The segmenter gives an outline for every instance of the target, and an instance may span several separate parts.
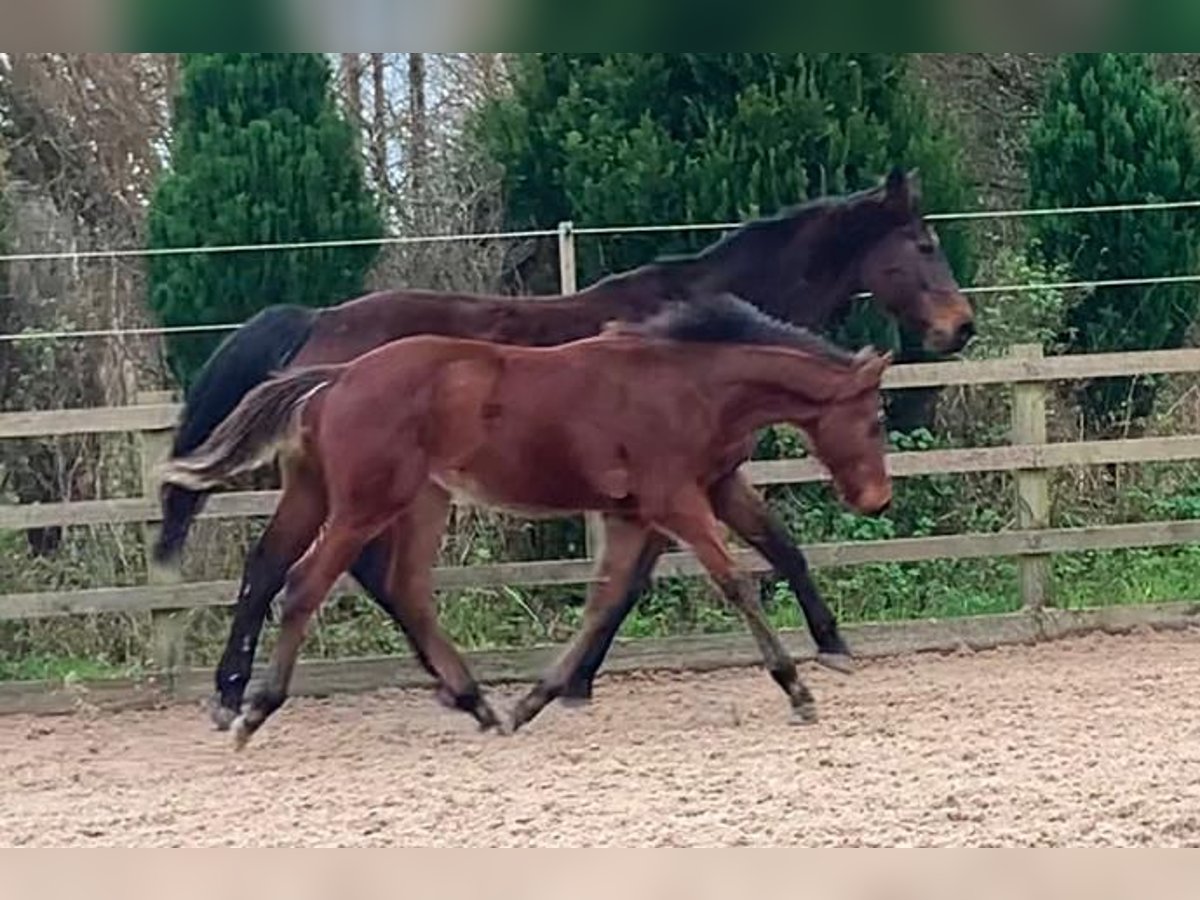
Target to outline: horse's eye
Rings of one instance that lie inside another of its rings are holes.
[[[922,242],[918,244],[918,251],[924,255],[933,255],[935,251],[935,245],[931,242]]]

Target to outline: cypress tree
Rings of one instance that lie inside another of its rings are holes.
[[[383,221],[365,185],[355,132],[337,111],[330,88],[330,68],[323,54],[227,54],[185,54],[175,106],[170,168],[158,184],[149,214],[149,247],[154,248],[299,242],[379,237]],[[337,302],[358,293],[378,251],[376,245],[342,248],[228,252],[151,256],[149,266],[149,302],[164,326],[241,322],[266,305],[282,302],[316,306]],[[221,339],[218,334],[185,334],[168,341],[168,358],[176,375],[185,386]]]

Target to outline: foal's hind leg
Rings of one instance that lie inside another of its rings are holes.
[[[302,460],[284,464],[282,497],[269,525],[252,549],[246,561],[227,644],[215,674],[216,691],[209,713],[218,730],[226,730],[240,712],[244,693],[251,675],[258,641],[272,600],[283,587],[287,571],[312,543],[325,515],[324,488],[314,470]]]
[[[805,557],[793,541],[786,528],[770,509],[763,498],[740,473],[735,472],[710,489],[709,495],[716,515],[757,551],[787,580],[797,599],[817,648],[817,662],[840,672],[853,671],[852,655],[841,634],[836,619],[813,583]]]
[[[389,540],[392,556],[387,595],[390,611],[422,664],[439,682],[438,697],[445,705],[470,713],[484,730],[500,726],[500,720],[486,699],[463,658],[439,626],[433,594],[432,571],[438,553],[449,507],[449,495],[441,488],[431,483],[425,486],[407,511],[392,522],[385,536]]]
[[[328,519],[305,555],[288,571],[279,638],[262,684],[250,699],[247,709],[233,723],[235,747],[241,749],[271,714],[285,702],[295,664],[311,617],[327,596],[340,574],[345,571],[364,545],[380,528],[351,527],[335,519]]]
[[[597,580],[592,585],[584,608],[582,625],[573,641],[533,688],[519,701],[512,713],[512,727],[514,731],[534,718],[545,706],[558,697],[577,674],[581,664],[589,658],[597,641],[607,633],[615,618],[617,627],[624,612],[620,602],[648,538],[648,529],[642,522],[610,515],[605,517],[604,553],[599,563]]]
[[[735,570],[733,560],[721,538],[716,519],[705,495],[697,489],[678,498],[675,507],[656,523],[690,546],[695,554],[729,602],[742,613],[762,653],[766,667],[773,678],[789,696],[793,710],[793,720],[799,723],[808,723],[816,720],[815,702],[811,692],[800,680],[794,661],[783,646],[767,619],[755,591],[748,579]]]

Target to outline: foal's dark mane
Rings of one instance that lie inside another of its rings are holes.
[[[617,326],[620,332],[645,337],[700,343],[732,343],[783,346],[798,349],[833,363],[850,366],[855,358],[852,354],[806,329],[778,320],[731,293],[692,297],[688,302],[673,303],[661,312],[640,323],[622,323]]]

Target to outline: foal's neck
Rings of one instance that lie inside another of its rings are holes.
[[[777,347],[735,345],[713,355],[708,371],[724,432],[738,439],[748,437],[761,428],[785,422],[803,427],[816,418],[819,408],[831,400],[853,374],[849,367],[803,351]]]

